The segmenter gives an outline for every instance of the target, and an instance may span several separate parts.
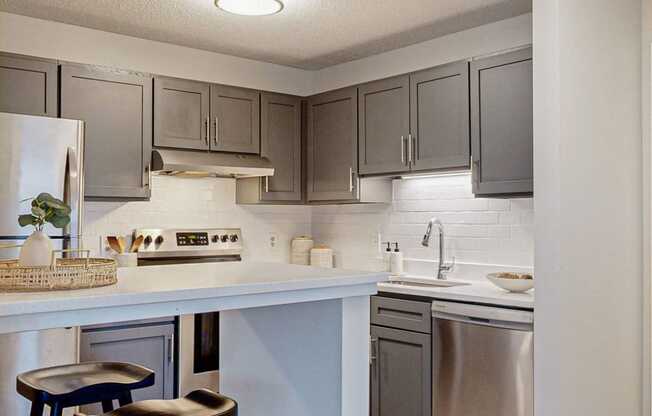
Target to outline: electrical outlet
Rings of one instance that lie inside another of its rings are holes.
[[[380,232],[379,232],[371,236],[371,245],[374,250],[378,253],[382,253],[382,236]]]
[[[279,242],[278,239],[278,235],[274,233],[270,233],[269,236],[268,241],[269,247],[273,249],[277,248]]]
[[[104,235],[100,235],[102,236],[99,236],[99,248],[98,252],[100,257],[108,257],[112,254],[112,250],[109,245],[107,238],[108,237]]]

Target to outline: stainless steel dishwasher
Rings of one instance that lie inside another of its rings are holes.
[[[533,416],[533,311],[450,302],[434,301],[432,305],[433,327],[433,378],[432,382],[433,394],[432,411],[434,416]]]

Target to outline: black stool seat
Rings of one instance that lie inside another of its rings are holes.
[[[101,402],[106,412],[113,409],[111,401],[118,399],[122,405],[131,403],[131,390],[152,386],[155,380],[154,372],[144,367],[129,363],[105,362],[91,362],[38,369],[20,374],[17,378],[17,392],[32,402],[32,416],[41,415],[44,404],[50,406],[54,415],[61,412],[63,408]]]
[[[233,400],[225,396],[203,389],[191,392],[184,398],[173,400],[149,400],[137,402],[120,408],[105,414],[103,416],[173,416],[237,416],[237,403]]]

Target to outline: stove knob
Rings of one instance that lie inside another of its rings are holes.
[[[221,241],[225,243],[227,242],[229,238],[228,235],[225,234],[221,236]]]
[[[152,242],[152,237],[149,235],[145,237],[144,242],[145,246],[149,246]]]
[[[164,240],[163,236],[159,235],[160,236],[157,236],[155,240],[155,244],[158,245],[162,244],[164,241]]]
[[[219,235],[214,235],[211,237],[211,241],[214,243],[218,243],[219,241]]]
[[[231,242],[235,242],[234,243],[238,241],[238,235],[234,234],[231,234],[229,238]]]

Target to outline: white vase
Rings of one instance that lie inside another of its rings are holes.
[[[51,240],[43,231],[34,231],[26,240],[22,246],[20,251],[19,262],[19,266],[49,266],[51,263],[51,258],[53,247]]]

